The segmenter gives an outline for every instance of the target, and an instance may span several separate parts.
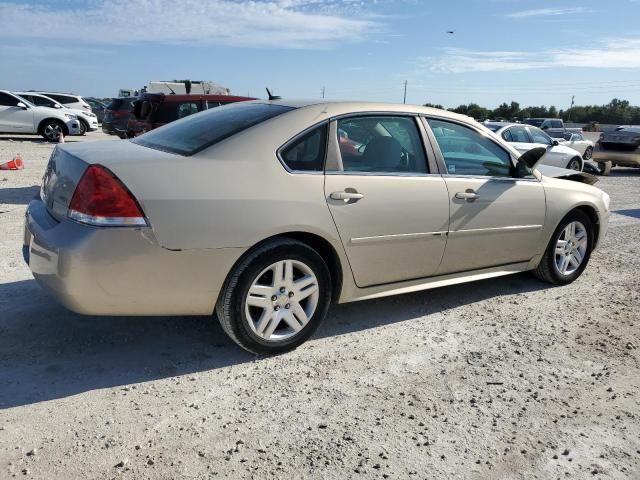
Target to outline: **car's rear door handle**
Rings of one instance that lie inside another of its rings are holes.
[[[459,192],[455,194],[455,198],[460,199],[462,199],[472,201],[480,198],[480,195],[475,192],[471,191],[466,191],[468,192]]]
[[[363,194],[353,191],[337,191],[339,192],[334,192],[330,194],[330,198],[334,200],[353,200],[357,201],[365,197]]]

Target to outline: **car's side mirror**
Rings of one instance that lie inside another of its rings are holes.
[[[549,126],[547,125],[543,126],[540,128],[543,130],[548,130],[549,128]]]
[[[559,144],[560,143],[556,140],[553,140],[552,142],[552,146],[558,146]]]
[[[22,102],[18,102],[15,106],[24,110],[27,110],[28,108],[26,104]]]
[[[537,165],[547,152],[547,149],[544,147],[536,147],[530,150],[529,150],[520,156],[517,162],[518,171],[525,170],[531,170]]]

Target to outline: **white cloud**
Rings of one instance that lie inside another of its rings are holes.
[[[143,42],[217,44],[252,47],[307,48],[324,48],[341,41],[356,41],[384,29],[379,16],[368,15],[366,7],[370,2],[347,0],[258,0],[241,2],[233,0],[92,0],[83,8],[25,4],[0,1],[0,37],[20,39],[31,38],[70,40],[80,43],[133,44]]]
[[[569,8],[551,8],[533,9],[515,12],[504,15],[507,18],[524,18],[544,16],[567,16],[591,12],[591,10],[581,7],[573,7]]]
[[[426,69],[436,72],[462,73],[467,72],[508,71],[520,70],[573,67],[582,68],[621,69],[640,69],[640,38],[626,38],[622,39],[612,39],[592,48],[564,48],[534,52],[528,51],[479,51],[467,49],[446,49],[442,55],[435,57],[423,57],[419,59],[418,64],[421,71]]]

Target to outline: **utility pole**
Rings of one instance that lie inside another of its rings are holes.
[[[404,86],[404,92],[403,103],[406,104],[407,86],[408,81],[406,80],[405,79]]]
[[[571,104],[569,112],[567,116],[567,122],[569,122],[571,115],[571,109],[574,107],[575,103],[575,95],[572,95]]]
[[[324,100],[325,96],[325,88],[323,85],[322,90],[322,97]]]

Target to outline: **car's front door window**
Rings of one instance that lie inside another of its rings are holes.
[[[550,136],[545,133],[541,130],[531,126],[530,131],[534,143],[538,143],[546,145],[552,145],[553,141]]]
[[[427,120],[433,132],[445,162],[448,174],[459,175],[510,177],[512,172],[512,161],[509,153],[492,140],[468,127],[452,122],[431,119]]]

